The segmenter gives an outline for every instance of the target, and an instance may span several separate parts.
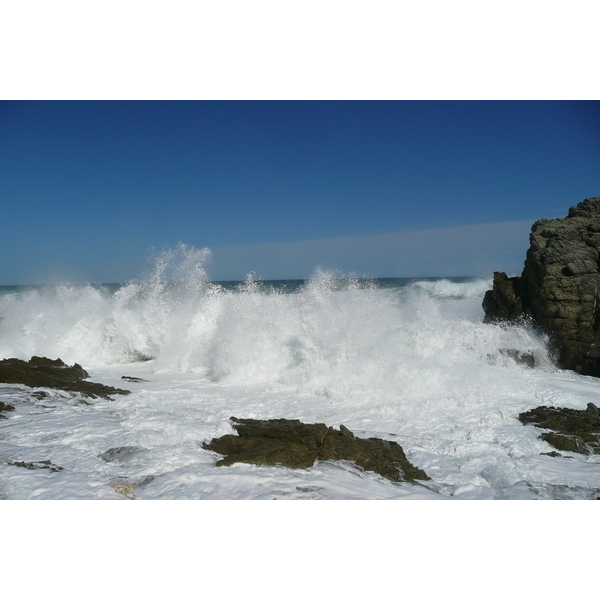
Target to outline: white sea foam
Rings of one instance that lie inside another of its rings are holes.
[[[583,408],[599,391],[595,380],[556,370],[547,354],[545,338],[529,326],[502,326],[482,323],[481,299],[490,281],[418,281],[403,286],[381,287],[375,282],[337,278],[323,271],[293,291],[267,285],[250,277],[233,289],[210,282],[205,268],[210,253],[181,245],[159,256],[153,270],[144,278],[111,291],[95,286],[62,286],[0,296],[0,357],[41,355],[82,364],[97,379],[121,387],[120,374],[137,375],[150,381],[129,386],[134,393],[114,403],[95,401],[91,407],[53,395],[44,411],[26,393],[0,389],[16,407],[15,416],[2,422],[10,440],[0,450],[0,460],[51,460],[66,470],[52,475],[62,487],[36,488],[35,497],[110,497],[116,493],[106,485],[110,476],[158,477],[138,491],[138,497],[279,497],[282,488],[286,497],[536,497],[589,497],[600,478],[590,476],[588,467],[561,469],[539,453],[550,449],[532,428],[520,425],[518,412],[545,403]],[[306,473],[238,466],[227,470],[214,467],[214,456],[200,448],[201,441],[231,431],[227,418],[231,415],[259,418],[286,417],[349,427],[365,438],[371,435],[399,440],[413,461],[432,476],[431,489],[396,486],[374,475],[365,475],[357,489],[347,486],[356,470],[320,465]],[[6,497],[31,497],[36,473],[5,466],[9,470]],[[96,456],[112,446],[139,446],[145,450],[124,465],[106,464]],[[533,353],[537,367],[531,370],[510,359],[503,349]],[[575,461],[595,464],[595,456]]]
[[[457,299],[468,298],[470,299],[475,298],[481,300],[485,292],[492,287],[492,280],[480,279],[464,283],[457,282],[446,279],[432,281],[417,281],[412,285],[429,293],[432,297],[441,298]]]

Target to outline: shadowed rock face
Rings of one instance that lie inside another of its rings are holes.
[[[34,356],[28,362],[15,358],[11,358],[0,361],[0,383],[22,384],[32,387],[44,387],[76,392],[94,398],[99,396],[107,398],[113,394],[129,394],[130,391],[83,380],[90,376],[81,366],[76,363],[72,366],[68,366],[60,359],[53,360]]]
[[[484,297],[482,305],[485,313],[484,322],[488,322],[504,320],[511,320],[522,318],[526,312],[523,305],[524,294],[523,290],[521,277],[514,277],[510,278],[503,272],[494,272],[493,279],[493,289],[487,291]]]
[[[217,466],[226,466],[239,462],[260,465],[274,465],[305,469],[313,466],[316,460],[349,460],[366,470],[373,471],[393,481],[429,480],[425,472],[413,466],[407,459],[401,446],[395,442],[376,438],[364,439],[355,437],[353,433],[343,425],[337,430],[324,424],[305,424],[297,420],[280,419],[266,420],[242,419],[231,417],[232,425],[239,435],[226,435],[203,444],[204,448],[226,456],[217,462]]]
[[[586,410],[541,406],[520,414],[518,419],[524,424],[532,424],[540,428],[552,430],[541,434],[541,438],[559,450],[589,454],[600,454],[600,409],[592,403],[588,403]]]
[[[600,235],[600,197],[587,199],[569,210],[568,217],[550,220],[542,219],[533,224],[530,236],[530,245],[521,277],[508,278],[505,273],[494,273],[493,289],[486,292],[483,302],[486,321],[509,320],[529,315],[538,323],[547,334],[556,351],[559,366],[586,374],[600,376]]]

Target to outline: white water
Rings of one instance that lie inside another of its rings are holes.
[[[124,499],[109,483],[148,481],[134,491],[137,499],[388,498],[450,499],[455,498],[594,498],[600,495],[600,456],[555,459],[541,454],[552,449],[538,438],[540,431],[520,424],[517,414],[541,404],[585,408],[588,402],[599,402],[599,381],[556,369],[547,355],[544,339],[527,326],[503,327],[482,323],[481,300],[491,281],[419,281],[403,287],[379,288],[377,282],[341,281],[323,272],[292,293],[249,279],[234,290],[210,283],[204,267],[208,252],[181,246],[160,256],[152,273],[115,291],[89,286],[67,286],[10,293],[0,297],[0,358],[42,356],[83,364],[94,380],[133,390],[131,395],[84,404],[75,396],[50,390],[47,399],[34,398],[26,387],[0,385],[0,399],[17,407],[0,425],[0,495],[5,498],[85,498]],[[305,471],[246,465],[215,467],[218,456],[201,448],[202,441],[231,432],[229,416],[255,418],[293,418],[336,426],[343,423],[361,437],[377,436],[400,442],[412,462],[426,471],[432,480],[421,485],[396,484],[346,463],[320,463]],[[536,369],[520,366],[499,351],[506,348],[534,352]],[[59,472],[23,469],[6,463],[50,460],[64,469]],[[100,454],[120,445],[137,449],[109,463],[99,458]],[[129,384],[120,380],[121,375],[141,377],[147,382]]]

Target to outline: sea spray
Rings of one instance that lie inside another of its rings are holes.
[[[211,253],[182,245],[157,255],[153,269],[142,279],[130,282],[112,291],[100,286],[57,286],[0,297],[0,355],[27,359],[33,355],[56,357],[90,367],[152,360],[152,370],[199,373],[216,382],[274,387],[323,396],[324,401],[376,405],[389,412],[417,415],[431,401],[440,409],[482,401],[490,388],[514,390],[516,378],[524,378],[523,369],[500,352],[506,348],[534,354],[539,365],[549,365],[544,339],[528,326],[501,326],[481,323],[481,293],[490,283],[484,280],[399,282],[396,286],[379,287],[376,280],[345,279],[322,270],[292,291],[256,280],[251,276],[231,289],[209,281],[206,266]]]
[[[480,298],[490,282],[478,279],[364,280],[321,271],[305,282],[266,282],[249,275],[243,283],[211,283],[207,270],[209,251],[181,246],[158,255],[153,268],[143,278],[118,286],[69,286],[5,289],[0,298],[0,356],[27,359],[36,354],[82,364],[97,381],[130,388],[132,393],[114,402],[99,401],[87,406],[72,398],[53,396],[40,400],[23,390],[2,388],[3,400],[17,408],[2,424],[5,442],[0,449],[0,458],[8,462],[49,460],[63,468],[54,484],[40,489],[33,473],[2,465],[7,497],[111,497],[110,477],[130,477],[133,482],[152,476],[152,482],[135,492],[146,498],[232,498],[303,497],[303,489],[320,489],[314,497],[422,497],[425,488],[402,490],[339,465],[317,465],[306,473],[215,469],[213,457],[201,448],[203,440],[230,433],[229,417],[300,419],[306,423],[322,422],[337,427],[342,423],[361,436],[397,440],[414,463],[432,476],[431,486],[442,495],[474,498],[593,497],[600,486],[595,456],[558,463],[540,453],[551,450],[536,431],[519,423],[518,414],[541,404],[583,408],[597,397],[597,382],[555,368],[547,356],[546,340],[527,321],[519,325],[484,324]],[[136,446],[144,449],[127,463],[107,463],[98,457],[110,448]],[[511,349],[534,357],[535,369],[518,363]],[[136,375],[145,381],[123,384],[121,375]]]

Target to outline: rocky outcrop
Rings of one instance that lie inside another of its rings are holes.
[[[129,394],[130,391],[83,380],[89,377],[88,373],[76,363],[72,366],[66,365],[60,358],[55,360],[34,356],[28,362],[14,358],[5,359],[0,361],[0,383],[23,384],[32,387],[41,387],[52,388],[75,392],[94,398],[99,396],[111,399],[109,395],[118,394]]]
[[[559,366],[585,374],[600,376],[600,241],[600,197],[587,199],[569,210],[568,217],[550,220],[542,219],[533,224],[530,236],[530,243],[521,277],[508,278],[505,273],[494,273],[493,289],[486,292],[483,302],[486,322],[530,317],[547,333],[556,355]]]
[[[483,304],[486,322],[497,320],[507,320],[516,319],[523,316],[525,312],[523,304],[523,299],[524,295],[522,287],[522,281],[520,277],[515,277],[509,278],[504,272],[494,272],[493,279],[493,289],[487,291],[484,297]]]
[[[4,418],[8,417],[2,413],[14,411],[15,407],[9,404],[3,403],[5,402],[0,401],[0,419]]]
[[[586,410],[541,406],[520,414],[518,419],[524,424],[530,424],[549,431],[542,433],[540,437],[558,450],[587,454],[600,454],[600,409],[592,403],[588,403]]]
[[[314,465],[317,460],[325,461],[348,460],[369,471],[373,471],[392,481],[408,481],[429,479],[425,472],[413,466],[407,459],[401,446],[395,442],[376,438],[363,439],[357,437],[343,425],[337,430],[322,423],[316,424],[303,424],[299,420],[277,419],[268,420],[240,419],[231,416],[232,425],[239,435],[226,435],[203,444],[204,448],[226,456],[217,462],[217,466],[226,466],[239,462],[260,465],[277,465],[286,467],[306,469]]]
[[[7,463],[8,465],[15,466],[32,470],[47,469],[51,472],[58,472],[63,470],[63,467],[58,466],[48,460],[42,460],[44,461],[27,462],[21,461],[11,462]]]

